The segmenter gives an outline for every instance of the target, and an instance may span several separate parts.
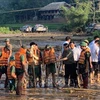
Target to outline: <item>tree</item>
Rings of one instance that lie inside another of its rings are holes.
[[[76,7],[67,8],[63,7],[62,8],[63,12],[63,16],[64,16],[67,22],[68,27],[69,25],[70,30],[75,30],[80,29],[84,26],[88,19],[89,14],[91,9],[91,2],[83,2],[81,3],[77,2]]]

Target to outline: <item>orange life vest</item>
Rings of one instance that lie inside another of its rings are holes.
[[[10,60],[9,65],[7,68],[7,75],[8,79],[12,79],[16,78],[16,74],[14,72],[12,77],[11,73],[11,69],[14,65],[15,67],[15,61],[11,61]]]
[[[24,55],[25,61],[26,62],[27,61],[26,58],[26,50],[22,48],[20,48],[18,52],[15,53],[15,60],[16,68],[21,68],[22,70],[22,63],[20,59],[21,55]]]
[[[85,62],[85,54],[86,52],[90,52],[90,49],[88,48],[84,49],[86,50],[82,50],[80,55],[78,63],[80,64],[84,64]]]
[[[34,65],[39,65],[42,60],[42,58],[40,54],[40,50],[38,49],[34,50],[33,49],[33,54],[39,58],[38,60],[34,58]]]
[[[10,55],[10,51],[4,47],[3,49],[2,47],[1,53],[2,51],[2,56],[0,58],[0,66],[8,66],[8,59]]]
[[[55,52],[54,48],[52,48],[48,50],[44,50],[43,54],[43,58],[44,64],[54,63],[56,59]]]
[[[29,56],[31,55],[29,54],[26,55],[28,63],[30,66],[33,62],[33,57]],[[30,49],[28,49],[27,50],[30,54]]]

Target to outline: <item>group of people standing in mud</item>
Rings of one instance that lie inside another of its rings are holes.
[[[58,62],[62,62],[62,66],[59,66],[64,68],[65,76],[64,74],[65,83],[64,87],[71,87],[80,88],[78,87],[88,88],[88,82],[90,81],[91,85],[92,84],[96,82],[100,82],[100,65],[99,67],[100,61],[100,38],[97,36],[95,36],[93,41],[89,43],[89,41],[87,40],[83,40],[78,47],[71,39],[68,35],[65,39],[65,41],[62,46],[61,54],[57,58],[55,48],[49,45],[49,44],[45,46],[44,50],[40,50],[38,46],[35,42],[31,42],[29,48],[26,48],[23,44],[13,55],[12,50],[12,46],[10,43],[10,39],[7,38],[5,41],[5,46],[0,49],[0,79],[3,73],[5,73],[6,77],[5,84],[5,89],[6,87],[9,92],[17,91],[16,92],[17,95],[21,95],[25,93],[24,92],[25,88],[27,88],[27,81],[26,81],[28,78],[28,87],[30,88],[34,88],[37,86],[37,82],[39,82],[39,87],[42,87],[42,69],[45,69],[45,82],[44,86],[45,88],[48,87],[48,80],[49,74],[52,74],[52,85],[55,89],[56,86],[57,88],[59,84],[56,84],[56,75],[55,77],[56,69],[56,63]]]

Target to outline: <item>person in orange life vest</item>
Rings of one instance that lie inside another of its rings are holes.
[[[31,42],[30,44],[30,48],[28,49],[27,50],[26,54],[28,62],[28,67],[29,81],[29,87],[35,87],[35,74],[34,71],[35,73],[34,67],[34,63],[35,65],[34,60],[37,59],[38,61],[39,58],[35,55],[36,53],[36,43],[35,42]]]
[[[36,43],[35,49],[36,51],[35,56],[36,56],[40,59],[34,59],[34,63],[35,71],[35,78],[39,78],[39,84],[40,88],[42,85],[41,74],[41,70],[42,58],[42,54],[39,48],[38,49],[38,45]]]
[[[52,76],[52,79],[53,83],[52,81],[53,87],[56,87],[55,76],[56,71],[55,67],[55,63],[56,59],[55,52],[54,48],[48,45],[46,45],[44,50],[43,53],[43,62],[46,66],[46,74],[45,83],[45,87],[49,86],[48,85],[48,77],[51,72]]]
[[[88,77],[89,69],[91,68],[92,68],[91,57],[91,55],[90,50],[85,46],[87,46],[85,42],[81,42],[80,45],[82,50],[79,58],[78,65],[78,71],[79,77],[80,75],[83,81],[83,85],[82,83],[83,88],[88,88]],[[90,67],[90,68],[89,68],[89,67]]]
[[[0,57],[0,79],[3,73],[4,74],[5,73],[6,74],[5,87],[6,89],[7,85],[7,82],[8,84],[7,79],[7,71],[8,61],[10,57],[12,54],[12,44],[11,46],[10,41],[7,37],[7,39],[5,39],[5,46],[1,48]]]
[[[8,84],[8,88],[10,92],[13,92],[15,90],[15,86],[16,80],[17,77],[15,73],[16,73],[15,66],[15,60],[14,56],[11,56],[9,60],[9,64],[8,65],[7,70]]]
[[[29,85],[29,88],[34,87],[35,87],[34,79],[33,68],[34,64],[33,63],[33,59],[32,55],[33,49],[32,47],[34,46],[31,46],[36,44],[33,42],[30,43],[30,48],[27,49],[26,54],[27,59],[28,63],[28,69],[29,79],[29,83],[28,81]]]
[[[24,85],[25,75],[28,76],[28,74],[26,68],[27,64],[26,53],[26,47],[25,46],[21,46],[21,48],[19,48],[19,49],[15,54],[15,61],[16,67],[15,65],[16,69],[17,81],[16,95],[20,95],[24,94],[25,90],[24,92],[24,86],[23,88]]]

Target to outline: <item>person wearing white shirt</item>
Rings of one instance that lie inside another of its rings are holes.
[[[98,68],[99,70],[98,66],[98,62],[99,50],[99,40],[96,40],[93,46],[92,44],[90,47],[91,53],[91,58],[94,72],[94,76],[97,76],[98,74]]]
[[[95,44],[96,39],[97,40],[100,40],[99,37],[100,36],[94,36],[94,40],[89,43],[89,47],[90,47]]]
[[[75,48],[75,43],[74,42],[70,42],[70,47],[73,52],[74,62],[73,66],[74,68],[74,72],[73,70],[74,74],[73,72],[74,76],[74,79],[75,87],[80,87],[78,86],[77,73],[77,66],[78,60],[80,56],[80,53],[78,48],[76,46]]]

